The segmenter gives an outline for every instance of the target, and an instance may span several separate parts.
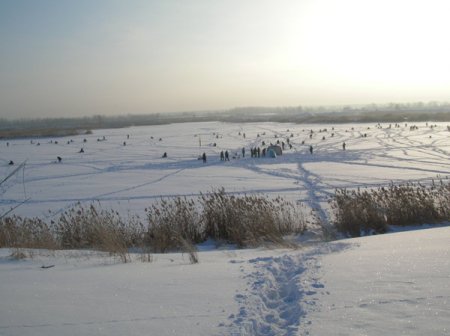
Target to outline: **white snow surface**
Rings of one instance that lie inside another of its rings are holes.
[[[166,196],[193,196],[222,187],[229,193],[260,193],[271,196],[282,196],[291,200],[303,202],[312,207],[326,209],[327,198],[338,187],[352,188],[377,186],[410,181],[428,181],[439,176],[447,179],[450,174],[450,134],[445,123],[419,123],[416,130],[410,130],[411,124],[392,125],[362,124],[311,125],[282,123],[260,123],[240,124],[209,122],[94,130],[93,134],[54,138],[0,140],[0,178],[4,178],[20,163],[26,161],[25,169],[1,186],[0,213],[25,201],[14,213],[24,215],[52,218],[79,202],[83,204],[99,201],[104,208],[114,208],[125,215],[129,212],[142,215],[151,202]],[[250,148],[278,142],[286,142],[286,150],[277,158],[250,158]],[[219,153],[226,150],[230,153],[230,162],[220,162]],[[208,163],[203,163],[198,156],[205,151]],[[242,155],[241,148],[246,147],[246,158],[232,159]],[[313,156],[308,152],[311,144],[314,149]],[[62,163],[57,163],[57,156],[62,157]],[[346,142],[346,151],[342,150],[342,143]],[[7,165],[11,159],[15,166]],[[165,151],[168,158],[161,158]],[[287,138],[293,148],[288,147]],[[82,147],[85,153],[78,153]]]
[[[153,263],[143,263],[135,259],[132,263],[122,264],[101,253],[78,251],[37,252],[33,258],[23,261],[11,260],[8,249],[0,249],[0,335],[325,335],[450,335],[450,227],[441,227],[307,245],[297,250],[208,250],[199,252],[200,264],[190,265],[186,257],[179,254],[155,255]]]
[[[450,227],[419,229],[382,235],[326,242],[317,241],[317,236],[308,231],[297,250],[215,248],[211,241],[199,247],[200,264],[190,265],[188,256],[180,254],[154,254],[152,263],[142,263],[135,254],[132,262],[124,264],[106,254],[89,251],[33,251],[34,256],[25,260],[13,260],[9,249],[0,249],[0,335],[346,335],[450,335]],[[11,213],[38,217],[49,220],[78,203],[87,204],[97,200],[103,208],[113,208],[124,214],[142,214],[149,203],[166,196],[193,196],[222,187],[233,194],[260,193],[271,197],[279,195],[317,210],[320,216],[329,216],[327,200],[336,188],[373,187],[410,181],[425,183],[437,178],[447,179],[450,172],[450,134],[445,123],[417,123],[418,129],[410,130],[411,124],[380,124],[303,125],[272,123],[236,124],[212,122],[140,127],[109,130],[95,130],[93,134],[58,138],[0,140],[0,179],[8,176],[19,163],[26,161],[25,168],[1,186],[0,214],[24,202]],[[250,148],[288,139],[293,146],[276,158],[250,158]],[[241,156],[241,148],[246,147],[246,155],[223,163],[219,158],[220,150],[228,150],[231,156]],[[207,164],[196,158],[204,151],[208,157]],[[310,144],[314,149],[312,156],[308,149]],[[8,166],[9,159],[16,165]]]

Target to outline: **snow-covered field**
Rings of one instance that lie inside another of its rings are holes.
[[[106,208],[113,208],[121,211],[142,214],[150,202],[161,197],[177,195],[195,195],[223,186],[227,192],[244,193],[263,193],[269,195],[280,195],[292,200],[304,202],[314,208],[324,208],[328,197],[338,187],[350,188],[383,185],[393,182],[429,180],[438,176],[447,178],[450,173],[450,134],[445,123],[420,123],[417,130],[410,130],[411,124],[401,124],[400,128],[383,123],[381,129],[374,124],[307,125],[274,123],[234,124],[211,122],[96,130],[92,134],[60,138],[30,139],[0,141],[0,178],[6,177],[19,163],[26,161],[25,169],[1,187],[0,211],[11,208],[26,200],[14,213],[50,218],[78,202],[89,203],[99,200]],[[279,141],[287,145],[283,155],[275,158],[250,158],[250,148]],[[220,161],[219,153],[226,150],[230,151],[230,162]],[[198,156],[205,151],[208,163],[203,163]],[[246,147],[246,156],[242,158],[241,148]],[[309,154],[309,145],[313,145],[313,154]],[[11,159],[16,166],[7,166]],[[62,159],[62,163],[56,163],[59,155]],[[347,150],[341,149],[345,141]],[[161,158],[165,151],[168,158]],[[288,138],[293,149],[286,143]],[[85,153],[78,153],[82,147]],[[232,159],[237,154],[241,158]]]
[[[10,259],[8,250],[0,248],[0,335],[219,335],[418,335],[450,335],[450,226],[315,244],[294,251],[284,250],[215,250],[199,252],[200,264],[190,265],[187,257],[180,254],[157,255],[152,263],[135,262],[122,264],[100,254],[76,251],[36,255],[32,260],[16,261]]]
[[[200,264],[190,265],[188,256],[180,254],[155,255],[152,263],[133,262],[122,264],[107,255],[86,251],[35,252],[33,259],[11,260],[9,249],[0,249],[0,335],[402,335],[450,335],[450,226],[322,243],[307,233],[299,250],[237,250],[232,248],[216,249],[209,243],[199,247]],[[26,160],[25,168],[1,186],[0,214],[26,200],[13,213],[50,219],[78,202],[87,203],[98,200],[104,208],[114,208],[123,213],[142,213],[149,203],[164,196],[193,195],[221,187],[232,193],[261,193],[300,201],[327,217],[327,199],[337,187],[368,187],[410,181],[427,182],[436,177],[447,179],[450,172],[450,134],[445,123],[416,124],[419,129],[409,130],[412,125],[366,124],[304,125],[269,123],[239,125],[213,122],[167,125],[96,131],[89,135],[61,138],[0,140],[0,178],[4,178],[20,163]],[[284,141],[288,149],[278,158],[250,158],[250,148],[278,141]],[[223,149],[230,152],[230,162],[220,162],[219,154]],[[206,164],[196,158],[204,151],[207,156]],[[241,148],[246,147],[246,156],[242,157]]]

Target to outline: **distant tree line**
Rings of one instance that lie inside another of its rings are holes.
[[[47,118],[25,119],[0,119],[0,138],[19,136],[42,136],[74,134],[93,129],[110,128],[117,128],[142,125],[160,125],[173,123],[214,121],[233,122],[283,122],[306,123],[336,123],[359,122],[398,122],[409,121],[413,122],[426,121],[450,121],[450,103],[428,102],[429,103],[417,102],[415,103],[405,103],[373,104],[358,106],[354,105],[342,106],[309,106],[281,107],[242,107],[219,111],[209,111],[166,113],[160,113],[137,115],[108,116],[98,115],[89,117],[71,118]]]

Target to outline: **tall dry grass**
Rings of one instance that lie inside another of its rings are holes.
[[[0,248],[4,247],[21,248],[37,248],[54,249],[59,247],[58,243],[55,238],[52,228],[42,220],[38,218],[29,218],[13,215],[13,216],[0,219]]]
[[[122,218],[117,211],[102,209],[98,203],[97,205],[92,204],[86,208],[80,205],[63,213],[57,221],[53,223],[53,230],[59,245],[63,248],[77,249],[82,248],[93,248],[101,251],[105,251],[117,256],[125,263],[129,260],[128,248],[138,246],[141,240],[142,232],[144,229],[138,217],[133,217],[126,219]]]
[[[166,252],[170,250],[182,249],[186,246],[183,242],[189,242],[193,244],[199,243],[205,240],[206,236],[200,213],[195,200],[190,200],[184,197],[175,197],[177,198],[164,199],[151,205],[150,207],[146,209],[148,222],[147,231],[145,235],[146,242],[155,252]]]
[[[375,189],[355,190],[337,189],[331,202],[334,218],[334,224],[339,231],[347,235],[354,237],[370,233],[385,233],[390,225],[404,226],[409,225],[450,221],[450,184],[440,180],[438,182],[432,181],[431,185],[425,185],[418,183],[408,183],[400,185],[391,185]]]
[[[182,197],[163,199],[150,205],[146,210],[147,215],[144,221],[137,216],[121,217],[117,211],[102,209],[99,203],[86,206],[79,204],[63,213],[57,218],[48,223],[38,218],[25,218],[18,216],[0,218],[0,247],[60,249],[94,249],[108,252],[126,262],[130,259],[128,250],[134,247],[147,255],[151,252],[181,251],[188,254],[191,263],[198,262],[196,245],[210,238],[220,242],[235,244],[239,247],[256,246],[273,244],[287,246],[283,236],[294,233],[302,233],[306,228],[306,221],[300,207],[281,198],[269,199],[261,196],[249,195],[239,197],[227,194],[223,188],[193,199]],[[152,257],[145,257],[147,261]]]
[[[294,204],[279,197],[272,200],[261,196],[253,195],[247,195],[240,197],[226,194],[224,189],[220,189],[209,194],[201,195],[200,203],[203,209],[202,213],[202,217],[205,227],[205,232],[207,236],[218,241],[222,241],[235,244],[239,247],[256,246],[268,243],[272,243],[281,244],[285,243],[283,237],[288,234],[295,233],[302,233],[306,228],[306,221],[300,209]]]

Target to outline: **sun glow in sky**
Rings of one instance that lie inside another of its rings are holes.
[[[441,0],[234,0],[150,1],[90,0],[2,0],[0,4],[0,118],[128,114],[199,110],[218,110],[241,106],[281,106],[383,103],[413,101],[450,101],[450,46],[448,42],[450,1]]]

